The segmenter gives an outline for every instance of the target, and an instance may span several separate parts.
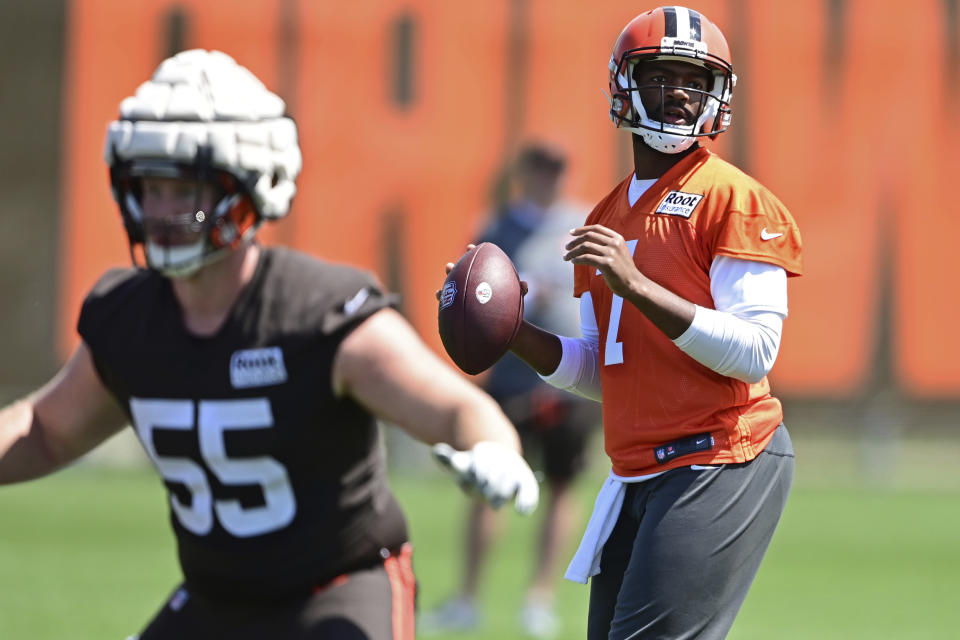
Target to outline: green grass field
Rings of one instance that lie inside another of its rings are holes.
[[[836,639],[879,638],[960,638],[960,490],[957,440],[919,441],[904,447],[883,489],[864,481],[850,465],[835,467],[830,463],[838,448],[829,442],[794,437],[801,460],[788,509],[765,562],[730,637],[742,640],[758,638]],[[177,580],[178,572],[160,483],[147,471],[104,470],[84,466],[26,485],[0,488],[0,640],[121,639],[134,632],[155,612]],[[460,574],[459,546],[465,502],[457,489],[437,472],[418,476],[403,474],[394,478],[395,489],[410,518],[416,550],[415,565],[421,584],[420,608],[433,606],[452,592]],[[450,637],[501,640],[520,636],[514,622],[530,567],[535,520],[505,514],[502,535],[483,585],[484,625],[477,633]],[[584,637],[588,587],[560,581],[557,600],[564,624],[563,639]],[[579,484],[583,523],[590,512],[594,490],[606,471],[598,466]],[[914,473],[903,471],[921,461]]]

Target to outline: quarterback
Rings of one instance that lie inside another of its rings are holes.
[[[787,310],[787,278],[801,274],[801,238],[790,212],[764,186],[698,144],[725,131],[732,121],[731,101],[736,82],[729,47],[719,28],[702,14],[678,5],[649,10],[630,21],[617,39],[609,65],[610,116],[614,124],[632,135],[634,170],[597,205],[566,246],[564,258],[574,263],[574,295],[580,298],[581,338],[557,336],[525,322],[512,349],[551,384],[602,402],[605,447],[612,467],[566,577],[590,585],[589,640],[637,638],[723,638],[727,634],[754,578],[785,506],[793,476],[793,452],[779,400],[772,395],[767,378],[778,351]]]
[[[120,117],[109,125],[104,153],[135,267],[106,272],[85,299],[78,321],[81,343],[59,373],[40,389],[0,411],[0,484],[23,481],[56,471],[130,423],[165,485],[184,579],[138,637],[143,640],[229,638],[412,640],[415,586],[406,522],[388,484],[376,419],[398,425],[420,441],[458,450],[460,480],[496,505],[515,499],[518,510],[531,511],[538,501],[537,481],[520,455],[517,433],[494,402],[434,356],[393,306],[394,300],[371,274],[288,250],[259,246],[254,237],[261,224],[287,215],[302,162],[295,124],[285,113],[285,103],[231,57],[219,52],[192,50],[170,57],[120,107]]]

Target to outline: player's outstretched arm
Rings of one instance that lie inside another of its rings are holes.
[[[428,444],[447,443],[454,449],[469,455],[469,463],[464,471],[450,467],[461,482],[477,490],[495,506],[516,496],[518,510],[530,511],[536,506],[538,495],[537,481],[521,456],[519,439],[515,430],[493,399],[446,364],[427,347],[406,320],[393,309],[382,309],[371,316],[351,332],[341,344],[333,366],[333,386],[336,394],[350,396],[378,417],[403,429],[419,440]]]
[[[121,409],[102,384],[95,369],[88,349],[82,344],[53,379],[32,394],[7,406],[0,410],[0,484],[18,482],[43,476],[78,458],[121,429],[126,423],[126,418]]]

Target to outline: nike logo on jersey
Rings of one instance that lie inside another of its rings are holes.
[[[288,379],[282,351],[279,347],[269,347],[267,348],[240,350],[233,353],[230,362],[230,375],[231,385],[235,388],[246,388],[259,387],[283,383]]]
[[[677,191],[671,191],[658,206],[655,213],[659,213],[689,218],[704,196],[703,194],[694,194]]]
[[[761,231],[760,236],[763,241],[767,241],[784,235],[782,232],[778,233],[769,233],[765,227]]]

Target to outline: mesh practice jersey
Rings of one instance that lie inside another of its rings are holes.
[[[334,397],[331,386],[332,361],[343,338],[368,316],[394,302],[371,275],[352,267],[330,264],[287,249],[263,249],[253,280],[244,288],[221,329],[211,337],[196,337],[185,330],[170,281],[152,271],[126,269],[107,272],[84,301],[77,329],[91,351],[100,378],[124,409],[167,488],[181,566],[189,588],[212,597],[237,600],[277,598],[305,592],[347,571],[382,562],[381,549],[397,549],[408,539],[405,518],[387,485],[385,464],[375,419],[353,401]]]
[[[599,328],[603,417],[606,449],[617,475],[635,476],[692,464],[733,463],[751,460],[766,444],[783,417],[781,403],[771,395],[767,379],[751,384],[718,374],[686,355],[636,308],[611,292],[598,270],[587,265],[575,265],[575,296],[590,291]],[[714,257],[720,255],[781,265],[791,277],[801,274],[801,240],[798,227],[785,207],[764,186],[702,147],[689,154],[659,179],[631,207],[628,200],[629,176],[595,207],[586,224],[599,224],[619,232],[627,242],[639,270],[652,280],[681,297],[703,307],[714,308],[710,290],[709,270]]]

